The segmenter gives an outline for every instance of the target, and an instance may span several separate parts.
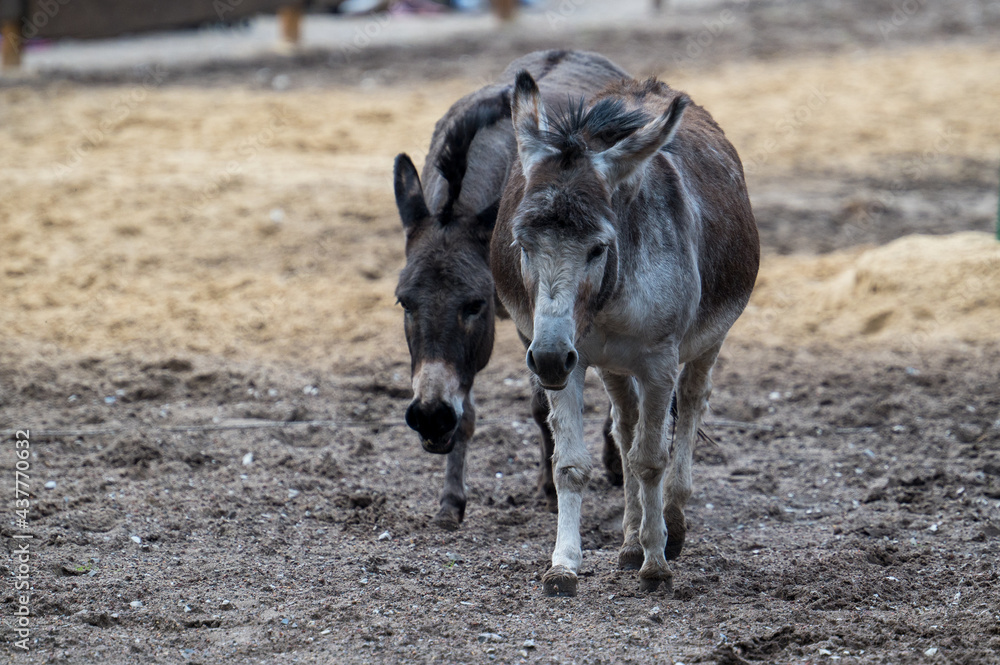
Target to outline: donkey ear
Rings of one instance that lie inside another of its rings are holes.
[[[665,112],[659,117],[594,157],[594,164],[613,190],[632,175],[640,171],[647,161],[661,149],[672,141],[679,126],[685,110],[690,103],[690,98],[682,93],[675,97]]]
[[[394,167],[394,181],[395,199],[404,229],[409,233],[430,214],[425,201],[418,173],[411,160],[404,152],[396,157]]]
[[[556,152],[543,139],[543,134],[548,130],[539,88],[529,73],[523,69],[517,74],[513,99],[511,105],[512,117],[522,169],[525,175],[543,158]]]

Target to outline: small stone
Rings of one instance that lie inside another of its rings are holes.
[[[142,601],[138,600],[135,600],[130,602],[130,607],[134,608],[132,609],[137,609],[142,607],[143,605]]]
[[[503,641],[503,637],[499,634],[486,632],[487,633],[480,633],[477,638],[480,643],[498,643]]]
[[[325,629],[319,633],[321,634],[319,635],[327,635],[331,633],[332,632],[331,629]]]
[[[391,533],[387,530],[382,533],[378,536],[378,541],[390,540],[392,536],[391,537]]]
[[[236,609],[234,604],[229,600],[224,600],[220,606],[220,610],[227,611]]]
[[[254,456],[252,452],[248,452],[243,456],[242,461],[242,466],[248,466],[252,465],[254,460]]]
[[[924,651],[924,655],[928,657],[934,656],[938,651],[939,650],[935,647],[931,647]]]
[[[49,481],[44,484],[44,488],[49,490],[54,489],[57,487],[57,482],[53,480]]]
[[[522,648],[527,649],[534,649],[536,645],[533,639],[526,639],[522,644]]]
[[[141,544],[142,540],[140,536],[134,535],[133,535],[129,538],[136,544]]]
[[[963,443],[972,443],[978,440],[983,435],[983,428],[973,423],[965,423],[957,425],[955,432],[955,435],[958,440]]]
[[[822,655],[829,656],[833,653],[829,650],[824,648],[820,648],[818,651],[818,655]]]
[[[288,499],[293,499],[300,495],[300,491],[295,489],[289,488],[288,491]]]
[[[928,527],[928,530],[932,532],[937,532],[939,527],[939,526],[936,522]]]

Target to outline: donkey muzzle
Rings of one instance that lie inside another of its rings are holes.
[[[426,404],[414,399],[407,409],[405,416],[405,420],[408,426],[420,434],[423,447],[425,451],[436,454],[447,454],[451,452],[454,446],[454,437],[460,418],[451,405],[445,402],[435,402],[431,404]]]
[[[528,367],[539,379],[543,387],[548,390],[562,390],[566,386],[569,376],[576,367],[578,360],[578,354],[570,342],[562,340],[551,344],[538,344],[534,341],[530,346],[526,355],[526,362]]]
[[[423,447],[427,452],[438,454],[449,454],[454,447],[454,437],[464,412],[463,403],[465,396],[457,373],[452,365],[440,360],[420,362],[413,378],[414,398],[406,411],[405,420],[408,426],[420,434]]]

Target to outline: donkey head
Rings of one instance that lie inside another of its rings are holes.
[[[394,177],[396,201],[406,235],[406,265],[400,276],[396,296],[405,313],[404,327],[411,358],[411,372],[414,397],[406,412],[406,423],[420,434],[424,449],[431,453],[448,454],[453,449],[457,432],[466,412],[475,374],[487,364],[493,348],[495,317],[494,283],[487,262],[488,244],[496,214],[495,206],[471,215],[448,207],[434,215],[428,210],[417,171],[408,156],[401,155],[396,158]]]
[[[529,369],[537,375],[545,389],[562,390],[578,361],[576,343],[589,329],[595,317],[614,290],[618,272],[618,226],[613,203],[616,190],[637,185],[648,161],[673,138],[689,99],[683,95],[676,97],[662,115],[652,120],[641,110],[627,110],[623,101],[604,97],[587,110],[581,104],[556,117],[546,117],[537,85],[526,71],[518,74],[512,106],[512,115],[524,180],[524,194],[513,216],[513,238],[521,253],[521,276],[533,305],[533,339],[526,356]]]

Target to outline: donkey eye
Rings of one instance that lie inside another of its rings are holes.
[[[406,314],[412,314],[415,308],[413,306],[411,302],[407,300],[397,299],[397,304],[401,306]]]
[[[605,253],[607,246],[603,244],[600,244],[593,247],[588,254],[587,259],[588,262],[591,262],[601,257]]]
[[[486,300],[481,299],[466,303],[462,308],[462,316],[468,319],[478,317],[485,311],[487,303]]]

